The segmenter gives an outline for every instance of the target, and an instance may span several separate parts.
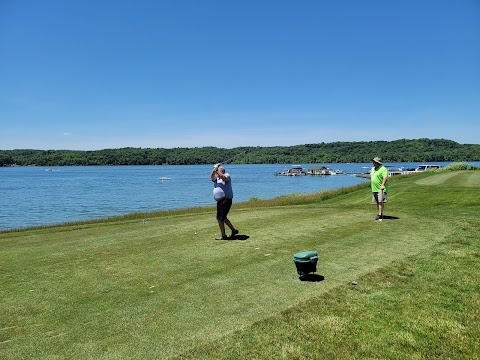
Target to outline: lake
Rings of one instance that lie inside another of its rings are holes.
[[[41,225],[47,225],[141,212],[187,208],[214,204],[212,193],[213,186],[210,179],[211,165],[164,165],[160,166],[84,166],[47,168],[43,167],[0,167],[0,230],[19,228]],[[264,199],[295,193],[311,193],[359,184],[370,180],[350,175],[286,177],[273,175],[276,171],[281,172],[292,165],[267,164],[261,165],[230,164],[225,166],[227,171],[231,175],[234,192],[234,203],[246,201],[253,197]],[[368,172],[371,166],[370,162],[363,164],[319,164],[334,169],[343,170],[347,172]],[[417,163],[387,163],[394,167],[416,167]],[[444,166],[449,163],[436,163]],[[312,165],[302,164],[306,168]],[[479,165],[480,161],[471,164]]]

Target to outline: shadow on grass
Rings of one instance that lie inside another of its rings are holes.
[[[310,282],[320,282],[324,280],[325,278],[324,276],[316,274],[307,274],[309,275],[299,277],[299,278],[301,281]]]
[[[383,215],[383,219],[386,220],[396,220],[400,218],[393,216],[392,216]]]
[[[249,237],[248,235],[240,235],[238,234],[227,238],[226,241],[233,241],[235,240],[244,241],[250,238]]]

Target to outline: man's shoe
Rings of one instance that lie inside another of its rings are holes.
[[[231,236],[229,237],[233,237],[239,233],[240,232],[236,229],[235,228],[232,232]]]
[[[375,218],[375,220],[382,221],[382,215],[377,215]]]
[[[216,237],[215,240],[226,240],[229,239],[225,236],[226,237],[222,236],[218,236],[220,237]]]

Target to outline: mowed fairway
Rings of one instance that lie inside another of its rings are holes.
[[[167,214],[146,220],[125,220],[64,226],[0,234],[0,359],[74,359],[175,358],[210,359],[257,358],[262,359],[361,358],[478,358],[480,329],[480,220],[480,171],[456,171],[412,175],[391,179],[389,199],[385,213],[389,218],[381,222],[373,221],[375,211],[368,184],[332,194],[329,199],[307,195],[292,197],[291,204],[273,201],[234,205],[230,218],[242,235],[238,241],[215,241],[218,229],[213,211]],[[292,258],[294,253],[315,249],[319,254],[317,272],[324,280],[316,282],[300,282]]]

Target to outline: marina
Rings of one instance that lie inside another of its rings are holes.
[[[293,165],[292,167],[288,168],[281,172],[275,172],[274,175],[277,176],[307,176],[305,175],[316,176],[333,175],[342,174],[348,174],[342,170],[334,170],[329,168],[325,166],[311,166],[305,170],[302,165]]]
[[[319,165],[311,166],[306,169],[301,165],[293,165],[281,172],[275,171],[274,176],[320,176],[343,175],[353,175],[357,177],[368,179],[370,178],[370,172],[371,166],[365,166],[361,167],[366,171],[347,171],[339,169],[335,169],[335,170],[323,165]],[[421,164],[416,167],[406,167],[404,166],[398,167],[390,165],[384,165],[387,169],[389,178],[390,176],[405,175],[442,168],[442,166],[437,164]]]

